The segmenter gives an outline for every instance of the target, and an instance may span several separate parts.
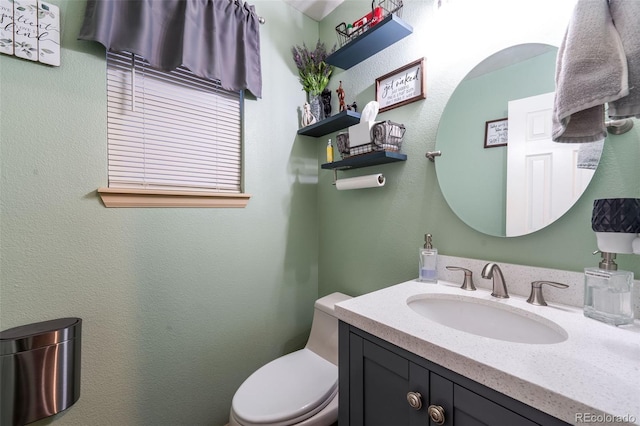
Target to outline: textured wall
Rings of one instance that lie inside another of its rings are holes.
[[[254,195],[245,210],[177,209],[104,209],[94,191],[106,183],[106,153],[105,68],[103,48],[75,40],[85,2],[57,0],[62,12],[62,66],[56,69],[0,55],[0,329],[68,315],[84,318],[82,395],[79,402],[54,422],[63,425],[217,425],[225,422],[234,389],[259,365],[305,343],[315,297],[337,290],[356,295],[417,276],[417,249],[425,232],[433,232],[437,248],[450,255],[575,270],[594,263],[595,237],[588,226],[593,198],[639,195],[640,132],[638,128],[606,145],[601,166],[582,200],[556,224],[531,236],[508,239],[487,237],[470,229],[453,215],[440,193],[434,166],[423,155],[434,147],[439,116],[457,84],[480,59],[508,45],[534,41],[559,45],[570,7],[556,0],[536,1],[523,8],[522,2],[457,0],[451,3],[471,7],[462,17],[444,11],[436,17],[431,1],[405,0],[404,18],[415,28],[412,36],[332,79],[332,90],[342,78],[349,103],[355,98],[361,106],[373,98],[374,79],[423,55],[427,60],[427,99],[385,113],[380,117],[407,124],[407,162],[341,173],[344,177],[383,171],[389,178],[385,188],[337,193],[331,184],[333,173],[318,169],[318,159],[324,159],[325,139],[296,136],[298,121],[295,111],[304,100],[290,56],[291,44],[313,45],[318,34],[329,44],[336,40],[334,26],[347,17],[359,17],[369,7],[367,1],[349,0],[319,25],[279,1],[261,0],[253,3],[267,22],[262,28],[264,99],[246,102],[246,190]],[[620,266],[640,274],[637,257],[620,256]]]
[[[54,1],[62,8],[62,67],[54,68],[0,55],[1,260],[0,329],[59,317],[77,316],[83,319],[82,395],[77,404],[55,420],[58,425],[218,425],[226,422],[232,395],[242,381],[260,365],[305,343],[317,294],[318,231],[317,226],[317,158],[314,144],[296,143],[297,109],[304,99],[289,52],[293,40],[316,42],[318,24],[281,2],[258,2],[256,8],[268,23],[261,27],[264,99],[245,101],[246,191],[253,195],[246,209],[106,209],[96,196],[96,188],[106,185],[106,112],[104,47],[76,39],[85,1]]]
[[[374,79],[421,57],[426,57],[427,98],[380,114],[379,119],[404,123],[407,128],[403,148],[408,157],[408,161],[338,173],[342,178],[381,172],[388,177],[384,188],[337,192],[331,184],[333,177],[329,171],[321,171],[318,191],[320,219],[320,293],[325,294],[338,289],[355,295],[368,292],[417,277],[418,263],[417,249],[422,245],[424,233],[432,233],[435,247],[448,255],[576,271],[597,264],[599,257],[590,255],[596,248],[595,236],[590,227],[592,201],[598,197],[640,197],[640,122],[627,134],[610,138],[604,149],[601,164],[585,194],[567,214],[549,227],[527,236],[512,238],[490,237],[473,230],[456,217],[443,198],[433,164],[424,157],[425,152],[434,150],[438,125],[443,109],[456,86],[472,68],[484,58],[510,45],[532,42],[560,45],[575,0],[522,2],[503,0],[480,2],[472,0],[443,1],[444,7],[437,12],[431,1],[404,1],[402,18],[415,28],[413,34],[348,70],[337,72],[331,83],[334,89],[342,79],[348,104],[355,98],[361,108],[374,98]],[[335,23],[357,19],[368,9],[367,1],[348,1],[321,22],[320,33],[323,40],[335,40]],[[640,277],[640,256],[619,255],[619,268],[630,270]],[[318,156],[322,159],[325,142],[318,141]]]

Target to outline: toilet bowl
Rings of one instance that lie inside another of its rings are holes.
[[[336,422],[338,417],[338,321],[334,313],[334,304],[352,298],[340,293],[334,293],[317,300],[314,306],[314,314],[310,336],[304,348],[271,361],[257,370],[246,379],[238,389],[233,397],[229,421],[229,426],[329,426]]]

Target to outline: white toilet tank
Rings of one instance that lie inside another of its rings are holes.
[[[319,299],[315,302],[312,326],[309,338],[305,347],[333,364],[338,366],[338,320],[335,316],[334,305],[345,300],[351,299],[351,296],[336,292],[323,297]]]

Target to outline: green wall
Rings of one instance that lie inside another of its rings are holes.
[[[573,270],[595,264],[595,239],[589,224],[592,199],[613,196],[639,196],[640,124],[605,147],[602,164],[587,192],[570,212],[548,228],[529,236],[509,239],[488,237],[470,229],[451,212],[439,189],[434,165],[423,154],[433,149],[440,115],[456,85],[479,60],[508,45],[527,42],[559,44],[571,9],[558,0],[523,2],[457,0],[437,15],[431,1],[406,1],[402,17],[414,27],[413,35],[347,71],[337,71],[330,84],[333,91],[343,79],[348,103],[356,99],[361,107],[373,98],[374,79],[424,55],[427,62],[427,99],[383,113],[380,118],[405,123],[408,129],[403,148],[409,161],[368,169],[340,172],[340,178],[383,171],[389,180],[384,188],[339,192],[331,185],[333,174],[318,167],[325,154],[326,139],[297,136],[299,108],[305,100],[289,50],[293,44],[314,45],[318,35],[330,45],[336,40],[334,26],[346,16],[356,19],[368,9],[368,1],[348,0],[318,25],[281,1],[259,0],[254,4],[267,23],[261,29],[264,99],[246,101],[246,190],[253,195],[246,209],[105,209],[94,192],[106,183],[105,53],[99,45],[75,40],[84,8],[82,0],[56,0],[62,11],[62,67],[54,68],[0,55],[0,329],[63,316],[83,317],[82,395],[77,404],[53,421],[62,425],[220,425],[226,422],[231,399],[239,384],[261,364],[303,345],[309,330],[314,299],[335,290],[356,295],[417,277],[417,251],[425,232],[433,232],[435,245],[445,254]],[[638,257],[619,256],[620,267],[640,274]],[[487,25],[485,14],[492,14],[499,25]],[[454,6],[470,8],[458,16]]]
[[[413,34],[348,70],[338,70],[332,80],[333,91],[341,79],[348,104],[355,98],[361,109],[374,98],[375,79],[423,56],[426,61],[427,99],[396,108],[378,115],[378,119],[404,123],[407,127],[402,150],[409,158],[404,162],[340,172],[339,177],[350,177],[381,172],[387,177],[387,184],[381,188],[337,192],[331,184],[333,177],[329,171],[321,170],[318,192],[320,227],[319,287],[322,295],[337,290],[357,295],[415,278],[418,267],[417,249],[422,245],[425,232],[433,234],[434,245],[442,254],[574,271],[598,264],[599,257],[591,255],[597,249],[595,236],[590,227],[592,202],[599,197],[640,197],[640,122],[626,135],[610,137],[605,146],[600,165],[584,195],[567,214],[548,227],[527,236],[508,238],[487,236],[470,228],[451,211],[441,192],[434,164],[425,158],[425,152],[434,150],[440,115],[456,87],[473,67],[486,57],[508,46],[524,43],[542,43],[560,46],[575,0],[522,2],[505,1],[479,2],[461,0],[442,3],[446,6],[437,11],[431,2],[416,1],[404,2],[402,18],[414,28]],[[358,19],[368,8],[366,1],[347,1],[320,23],[320,33],[323,40],[335,40],[335,23]],[[620,269],[631,270],[640,278],[640,256],[619,255],[618,262]],[[324,157],[324,138],[317,142],[317,157]],[[483,164],[478,162],[471,174],[483,173]]]
[[[268,22],[261,28],[264,89],[263,99],[245,101],[246,191],[253,195],[246,209],[106,209],[96,195],[96,188],[107,185],[105,63],[103,46],[76,40],[86,2],[58,0],[62,13],[62,66],[55,68],[0,54],[1,262],[0,329],[66,316],[83,318],[82,393],[79,402],[55,420],[60,425],[218,425],[226,423],[233,392],[251,372],[269,360],[305,345],[318,292],[317,158],[314,145],[296,142],[297,108],[305,102],[289,51],[292,41],[316,42],[318,24],[282,2],[258,3],[257,10]]]

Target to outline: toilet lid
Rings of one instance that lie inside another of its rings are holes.
[[[295,419],[299,421],[314,414],[337,392],[338,378],[338,367],[308,349],[302,349],[279,358],[265,365],[253,373],[239,388],[233,397],[232,408],[235,415],[242,422],[254,424],[267,423],[283,423],[290,419]]]

